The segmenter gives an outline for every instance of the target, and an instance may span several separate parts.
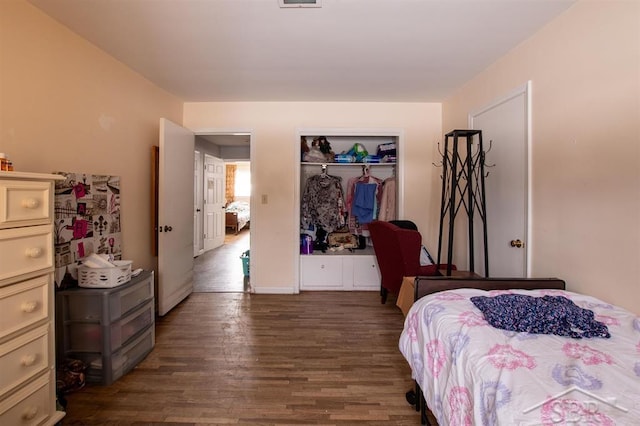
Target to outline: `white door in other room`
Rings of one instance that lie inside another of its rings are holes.
[[[203,168],[203,160],[202,153],[195,151],[194,154],[194,182],[193,180],[194,195],[194,257],[203,253],[204,244],[203,241],[203,202],[203,181],[204,177]]]
[[[216,248],[224,244],[225,232],[225,164],[221,159],[205,154],[204,164],[205,176],[204,186],[205,186],[204,208],[205,212],[204,249],[206,251]]]
[[[195,136],[192,132],[166,119],[160,119],[159,156],[158,197],[158,290],[157,295],[159,315],[163,316],[193,291],[193,231],[194,227],[193,218],[194,193],[192,189],[194,172],[194,154]]]
[[[489,275],[493,277],[527,277],[528,233],[529,226],[528,213],[529,180],[528,176],[530,127],[529,110],[529,83],[501,99],[470,115],[470,128],[482,131],[483,145],[486,153],[487,175],[485,180],[487,220]],[[476,272],[484,276],[484,256],[482,244],[477,244],[475,248]],[[482,242],[482,226],[475,226],[476,233],[474,241]]]

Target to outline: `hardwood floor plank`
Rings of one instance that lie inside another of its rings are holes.
[[[305,292],[298,295],[259,295],[243,293],[194,293],[166,316],[157,320],[155,349],[134,370],[108,387],[90,385],[68,396],[67,415],[62,425],[279,425],[420,425],[419,414],[405,401],[405,392],[413,387],[409,369],[398,349],[398,340],[405,320],[392,299],[381,306],[377,292]]]

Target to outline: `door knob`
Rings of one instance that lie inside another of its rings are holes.
[[[198,208],[197,210],[196,208],[196,212],[200,212],[202,210]]]
[[[524,245],[524,243],[519,239],[515,240],[511,240],[510,245],[512,247],[522,248]]]
[[[165,224],[164,228],[164,232],[168,232],[172,231],[172,227],[170,226],[166,226]]]

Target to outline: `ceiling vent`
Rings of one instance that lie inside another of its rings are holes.
[[[318,8],[322,6],[322,0],[278,0],[281,8]]]

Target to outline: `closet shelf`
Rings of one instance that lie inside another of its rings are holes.
[[[314,166],[312,165],[320,166],[324,165],[329,166],[371,166],[375,167],[384,166],[394,166],[398,164],[396,162],[374,163],[367,163],[357,162],[349,163],[327,162],[306,162],[302,161],[301,164],[304,165],[309,165]]]

